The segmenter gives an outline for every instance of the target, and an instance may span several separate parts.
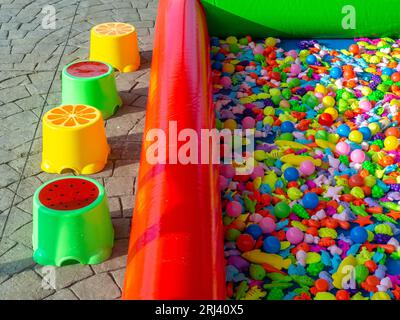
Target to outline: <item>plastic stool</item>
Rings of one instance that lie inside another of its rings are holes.
[[[137,35],[135,27],[129,24],[116,22],[110,22],[97,25],[91,29],[90,50],[90,60],[105,61],[121,72],[131,72],[137,70],[140,65],[140,59]]]
[[[122,101],[118,94],[113,69],[111,65],[98,61],[83,61],[69,64],[63,69],[62,76],[62,104],[82,104],[92,106],[100,110],[104,119],[106,119],[113,115],[122,105]]]
[[[39,264],[60,266],[74,263],[89,264],[98,264],[107,259],[111,254],[114,241],[114,233],[104,187],[95,180],[81,177],[71,176],[54,179],[48,182],[35,191],[33,202],[33,231],[32,240],[34,253],[32,258]]]
[[[110,151],[106,136],[103,119],[99,110],[93,107],[84,105],[62,105],[48,111],[43,118],[43,125],[42,170],[49,173],[63,173],[68,170],[72,170],[77,174],[92,174],[101,171],[107,163],[107,158]]]

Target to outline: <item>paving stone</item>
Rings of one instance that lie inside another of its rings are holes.
[[[55,290],[44,289],[42,285],[42,280],[35,272],[31,270],[27,270],[16,275],[1,284],[0,285],[0,295],[1,299],[8,300],[39,300],[44,298],[52,294]]]
[[[16,231],[9,235],[9,238],[18,243],[20,243],[29,248],[32,248],[32,222],[30,222],[25,225]]]
[[[24,176],[24,177],[28,177],[39,174],[41,171],[41,161],[42,157],[41,153],[34,154],[33,155],[31,151],[30,157],[29,155],[28,161],[25,167]],[[24,165],[26,161],[26,155],[24,154],[23,156],[18,159],[9,162],[9,166],[11,167],[21,175],[22,171]]]
[[[9,236],[22,227],[28,223],[31,222],[32,218],[31,215],[14,206],[11,210],[6,210],[1,214],[0,215],[0,231],[2,227],[3,227],[8,215],[8,218],[4,233],[5,235]]]
[[[107,193],[109,197],[125,195],[130,194],[132,194],[133,190],[133,182],[131,178],[129,177],[108,177],[110,178],[105,178],[105,185]]]
[[[1,256],[0,269],[0,277],[5,275],[10,276],[20,272],[34,265],[35,264],[32,258],[32,250],[20,244],[18,244]],[[0,288],[0,297],[3,297],[1,293],[1,285]]]
[[[112,176],[113,172],[114,165],[112,161],[109,160],[103,170],[95,174],[90,175],[90,177],[95,178],[99,178],[108,177]]]
[[[130,195],[126,196],[123,196],[120,198],[121,200],[123,217],[127,218],[132,217],[133,213],[134,203],[134,195]]]
[[[34,95],[15,101],[15,102],[18,106],[24,110],[31,110],[38,107],[42,107],[44,100],[40,95]]]
[[[16,242],[8,238],[4,237],[0,242],[0,257],[12,248],[17,244]]]
[[[135,165],[132,160],[117,160],[115,163],[114,175],[112,176],[119,177],[131,177],[136,176]]]
[[[118,197],[114,197],[112,198],[108,197],[108,202],[110,213],[112,218],[120,218],[122,215],[122,210],[120,200]]]
[[[110,276],[110,275],[104,273],[98,274],[87,279],[79,282],[73,285],[70,289],[82,300],[93,300],[114,299],[120,296],[120,291],[118,287]]]
[[[14,193],[10,190],[6,188],[0,188],[0,200],[1,198],[0,205],[0,211],[4,211],[10,207],[12,200],[14,196]],[[15,205],[23,200],[21,197],[17,196],[16,196],[14,202]],[[1,218],[4,213],[2,214],[0,214],[0,220]],[[0,228],[1,226],[2,225],[0,221]]]
[[[94,265],[92,266],[93,270],[97,273],[101,273],[118,269],[125,267],[126,263],[126,259],[128,251],[128,239],[122,239],[120,240],[116,240],[114,244],[112,255],[108,260],[100,264]]]
[[[114,227],[115,233],[115,239],[128,239],[130,234],[131,223],[130,219],[122,218],[113,218],[112,221]]]
[[[20,75],[22,76],[17,76],[9,78],[0,82],[0,89],[7,88],[11,88],[15,86],[26,84],[30,83],[30,79],[25,75]]]
[[[29,177],[22,180],[18,187],[17,194],[24,199],[28,197],[33,194],[40,187],[42,183],[41,182],[36,176],[31,176],[33,177]],[[17,186],[17,183],[15,183],[9,186],[9,190],[16,191]]]
[[[146,96],[139,96],[132,104],[133,106],[141,108],[146,109],[147,105],[147,103],[148,97]]]
[[[125,271],[125,268],[121,268],[123,269],[116,270],[111,272],[111,274],[114,279],[114,280],[118,286],[122,291],[123,287]]]
[[[22,111],[23,110],[14,103],[9,103],[0,106],[0,119],[3,118],[5,118],[14,114],[18,113]]]
[[[12,151],[8,150],[0,149],[0,164],[3,164],[17,158],[19,156],[16,154]]]
[[[45,300],[78,300],[78,299],[74,293],[69,289],[62,289],[44,299]]]
[[[54,276],[54,285],[57,290],[61,290],[62,289],[70,286],[79,281],[86,279],[90,277],[94,274],[90,266],[86,265],[75,264],[61,267],[48,267],[43,270],[43,266],[37,265],[35,267],[35,271],[42,277],[49,271],[47,268],[51,268],[49,272],[52,272]]]
[[[5,187],[11,184],[19,179],[19,174],[7,164],[3,164],[1,165],[0,166],[0,178],[1,176],[0,183],[0,188]]]
[[[18,86],[18,87],[3,89],[0,90],[0,101],[2,101],[5,103],[11,102],[23,98],[30,96],[29,92],[27,90],[24,86]],[[1,56],[0,59],[1,61]]]

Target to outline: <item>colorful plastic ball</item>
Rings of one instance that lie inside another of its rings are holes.
[[[394,137],[400,138],[400,130],[396,127],[391,127],[385,130],[385,135],[388,136],[396,136]]]
[[[370,139],[372,135],[371,130],[367,127],[363,127],[359,128],[359,130],[362,134],[363,136],[364,141],[365,140],[370,140]]]
[[[299,169],[302,175],[308,176],[314,173],[315,171],[315,166],[313,162],[309,160],[304,160],[300,165]]]
[[[337,134],[342,137],[346,137],[347,138],[351,131],[350,127],[346,124],[342,124],[338,126],[337,130]]]
[[[391,76],[394,72],[394,70],[390,68],[384,68],[382,71],[382,75],[384,75]]]
[[[272,218],[268,217],[265,217],[261,219],[261,220],[258,224],[262,230],[264,234],[267,233],[272,233],[276,228],[276,224],[274,220]]]
[[[317,61],[317,59],[315,55],[311,54],[308,57],[307,55],[306,62],[310,65],[315,65],[315,64]]]
[[[352,44],[351,46],[350,44],[349,51],[350,52],[355,55],[359,54],[360,50],[359,46],[356,44]]]
[[[307,209],[314,209],[318,206],[319,202],[319,198],[318,198],[317,194],[313,193],[314,192],[310,192],[306,194],[305,194],[302,200],[302,202],[303,206]]]
[[[328,132],[324,130],[318,130],[315,135],[315,139],[325,140],[326,141],[328,140],[329,136]]]
[[[291,132],[295,131],[295,127],[293,123],[290,121],[284,121],[283,123],[282,121],[281,128],[281,132],[284,133],[293,133]]]
[[[225,89],[231,87],[232,83],[232,82],[230,78],[231,77],[228,77],[224,76],[226,77],[221,77],[220,82],[220,83]]]
[[[376,135],[375,134],[380,132],[381,130],[381,129],[378,123],[374,122],[373,122],[369,124],[368,123],[368,127],[371,131],[372,135]]]
[[[360,187],[364,185],[364,178],[360,176],[362,175],[356,174],[355,174],[351,176],[349,180],[349,186],[352,188],[356,187]]]
[[[348,138],[349,138],[350,141],[360,144],[363,140],[363,136],[361,132],[357,130],[353,130],[355,131],[351,131]]]
[[[386,150],[390,151],[395,150],[397,149],[399,145],[399,141],[397,137],[393,136],[389,136],[385,138],[384,142],[384,146]]]
[[[341,68],[337,67],[332,67],[334,68],[331,68],[330,72],[330,76],[335,79],[339,79],[342,75],[342,71]]]
[[[226,206],[226,211],[227,215],[231,216],[232,217],[236,217],[240,215],[242,213],[243,209],[243,208],[240,202],[236,201],[230,201]]]
[[[242,125],[243,129],[250,129],[255,127],[255,123],[256,123],[255,119],[249,116],[247,117],[245,117],[242,121]]]
[[[274,208],[274,214],[276,217],[281,219],[284,218],[288,217],[291,211],[291,210],[290,206],[286,203],[282,201],[278,203],[277,203]]]
[[[295,75],[298,75],[302,70],[300,65],[296,64],[292,64],[290,70],[291,73]]]
[[[328,107],[324,112],[331,115],[334,121],[335,120],[337,119],[339,115],[337,110],[333,107]]]
[[[281,245],[279,240],[277,237],[273,236],[269,236],[263,240],[263,250],[268,253],[278,253],[280,250]]]
[[[331,108],[334,107],[335,103],[336,103],[335,99],[331,96],[325,96],[322,100],[323,105],[327,108]]]
[[[286,232],[286,239],[292,244],[298,244],[302,242],[304,238],[304,233],[299,229],[294,227],[290,227]]]
[[[351,240],[355,243],[359,243],[361,244],[367,241],[368,237],[368,233],[366,229],[363,227],[357,226],[359,227],[355,227],[351,230],[350,235]]]
[[[395,82],[400,82],[400,73],[398,72],[394,72],[391,76],[391,80]]]
[[[269,37],[265,40],[265,45],[268,47],[273,47],[275,46],[277,42],[275,38]]]
[[[340,155],[345,155],[349,154],[351,149],[349,145],[345,142],[341,141],[342,142],[337,143],[336,148],[337,153]]]
[[[229,63],[224,63],[222,69],[223,72],[231,74],[234,73],[235,69],[235,66],[233,64]]]
[[[245,252],[252,250],[254,247],[256,242],[252,236],[248,234],[242,234],[236,238],[236,245],[237,247],[240,251]]]
[[[360,163],[364,162],[366,157],[364,152],[362,150],[358,149],[355,150],[350,153],[350,157],[351,161],[356,163]]]
[[[372,105],[370,101],[366,99],[365,100],[361,100],[359,103],[359,108],[366,112],[370,111],[372,109]]]
[[[333,124],[334,120],[331,114],[327,113],[322,113],[319,118],[319,120],[318,120],[321,125],[327,126],[331,126]]]
[[[250,234],[256,241],[263,233],[263,232],[261,228],[258,224],[251,224],[245,229],[245,233],[248,234]]]
[[[235,120],[233,119],[228,119],[224,121],[224,128],[226,129],[235,130],[237,128],[237,124]]]
[[[293,167],[288,167],[284,172],[284,176],[286,180],[290,182],[291,181],[296,181],[299,177],[299,173],[297,169]]]

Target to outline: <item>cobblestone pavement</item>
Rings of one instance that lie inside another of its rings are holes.
[[[4,235],[0,243],[0,299],[120,299],[133,206],[135,179],[138,167],[147,96],[154,25],[158,0],[0,0],[0,236],[3,229]],[[115,245],[112,257],[102,264],[90,266],[74,265],[57,268],[44,269],[33,262],[31,241],[32,227],[31,205],[33,193],[41,184],[57,176],[41,172],[41,131],[40,118],[43,113],[60,103],[60,72],[65,64],[88,57],[89,31],[92,26],[107,21],[120,21],[130,23],[136,26],[139,38],[142,66],[137,72],[117,75],[117,84],[124,104],[117,114],[106,122],[106,130],[112,151],[106,168],[100,173],[92,176],[106,187],[115,231]],[[56,29],[44,29],[42,24],[45,14],[42,10],[46,5],[52,5],[56,10]],[[43,277],[52,278],[56,279],[54,288],[44,285]]]

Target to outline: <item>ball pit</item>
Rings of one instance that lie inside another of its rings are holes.
[[[224,215],[227,299],[305,300],[400,300],[400,276],[393,267],[400,258],[398,218],[400,220],[400,153],[399,142],[400,132],[398,128],[400,99],[400,41],[389,39],[357,39],[349,48],[338,50],[325,47],[316,41],[300,42],[299,49],[283,50],[278,39],[270,38],[255,40],[249,36],[239,39],[232,36],[226,39],[211,38],[213,96],[217,119],[217,129],[255,129],[255,157],[257,173],[239,177],[231,165],[221,165],[223,217]],[[347,287],[343,283],[349,266],[355,269],[355,287]]]

